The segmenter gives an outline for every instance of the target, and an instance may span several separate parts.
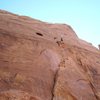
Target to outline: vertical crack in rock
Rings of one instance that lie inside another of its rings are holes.
[[[52,92],[52,96],[51,100],[54,100],[55,94],[54,95],[56,85],[58,80],[58,74],[62,67],[65,67],[65,58],[63,52],[64,54],[64,45],[63,41],[57,41],[57,43],[60,48],[61,56],[62,58],[60,63],[59,64],[59,68],[56,72],[54,78],[54,82]]]
[[[58,74],[60,71],[62,66],[63,68],[65,65],[65,63],[62,63],[62,60],[59,65],[59,68],[56,72],[54,76],[54,81],[52,91],[52,96],[51,100],[54,100],[55,94],[54,95],[56,85],[58,80]],[[63,60],[64,60],[64,59],[63,58]]]
[[[51,100],[53,100],[54,96],[55,96],[54,93],[57,80],[58,73],[60,69],[60,67],[56,72],[54,76],[54,80],[52,90],[52,96]]]

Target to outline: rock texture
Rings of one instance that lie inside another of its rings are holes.
[[[78,38],[78,37],[71,27],[69,25],[63,24],[52,24],[43,22],[24,16],[19,16],[15,14],[10,13],[6,11],[0,10],[0,100],[100,100],[100,50],[92,46],[93,45]]]

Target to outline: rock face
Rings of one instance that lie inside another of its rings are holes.
[[[100,100],[100,50],[99,50],[91,45],[91,44],[84,41],[78,38],[78,37],[71,27],[69,25],[61,24],[51,24],[43,22],[24,16],[20,16],[10,13],[6,11],[0,10],[0,100]]]

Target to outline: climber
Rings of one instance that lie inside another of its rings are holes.
[[[64,44],[63,39],[61,36],[61,40],[56,42],[58,45],[59,46],[64,48]]]
[[[57,46],[60,46],[60,41],[55,42],[59,45]]]

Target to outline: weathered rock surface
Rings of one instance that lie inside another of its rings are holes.
[[[91,44],[84,41],[78,38],[78,37],[71,27],[69,25],[61,24],[51,24],[43,22],[24,16],[20,16],[1,10],[0,11],[0,100],[100,100],[100,50],[99,50],[91,45]]]

